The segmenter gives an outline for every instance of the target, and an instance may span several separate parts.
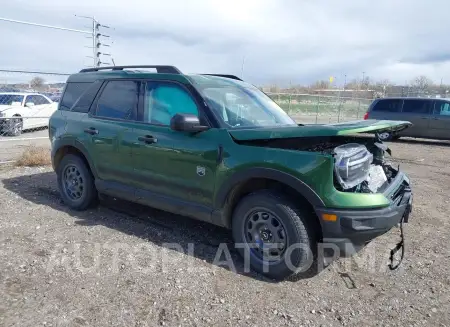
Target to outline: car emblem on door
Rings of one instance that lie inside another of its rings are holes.
[[[204,176],[206,172],[205,169],[205,167],[197,166],[196,171],[197,171],[197,175],[202,176]]]

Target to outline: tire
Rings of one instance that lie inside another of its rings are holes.
[[[382,141],[384,142],[393,140],[394,138],[395,140],[395,135],[393,133],[389,132],[383,132],[381,133],[377,133],[378,138]]]
[[[234,211],[232,219],[232,231],[237,250],[244,259],[249,259],[251,267],[256,271],[272,279],[279,280],[296,277],[316,275],[316,267],[318,240],[314,214],[306,210],[307,206],[297,206],[281,194],[270,190],[262,190],[245,196],[239,203]],[[264,243],[263,239],[267,234],[266,227],[259,222],[264,220],[264,214],[258,214],[265,211],[269,216],[266,221],[269,226],[269,238],[280,243],[285,242],[284,252],[276,248],[274,252],[279,254],[272,260],[265,260],[256,244]],[[280,230],[280,225],[283,232],[275,236],[274,228]],[[274,225],[273,216],[279,221]],[[284,240],[279,240],[284,233]],[[244,262],[244,266],[248,267],[248,263]]]
[[[5,127],[7,135],[12,136],[19,136],[22,134],[23,128],[23,122],[21,118],[17,117],[12,117],[14,118],[9,119],[6,124],[6,127]]]
[[[93,206],[98,202],[98,193],[95,187],[94,178],[90,170],[80,156],[69,154],[64,156],[57,168],[57,179],[58,185],[63,202],[72,209],[81,211]]]

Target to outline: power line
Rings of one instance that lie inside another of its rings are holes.
[[[55,26],[42,24],[29,22],[22,21],[4,18],[0,17],[0,21],[3,21],[15,23],[35,26],[47,28],[61,30],[74,32],[86,34],[90,34],[93,32],[88,31],[73,29],[62,27]]]
[[[66,73],[50,72],[32,71],[14,70],[8,70],[0,69],[0,72],[18,73],[25,73],[34,74],[51,75],[63,75],[68,76],[72,74]]]
[[[111,36],[102,34],[99,29],[101,27],[109,29],[111,27],[104,25],[100,24],[94,17],[75,15],[77,17],[90,19],[92,22],[92,27],[91,31],[74,29],[57,26],[43,24],[24,21],[17,20],[6,18],[0,17],[0,21],[34,26],[46,28],[66,31],[79,33],[86,34],[90,34],[90,38],[92,38],[93,64],[94,67],[102,64],[100,57],[103,53],[98,50],[100,50],[100,46],[110,47],[110,45],[100,42],[100,36],[108,38]],[[103,54],[111,56],[111,54]]]

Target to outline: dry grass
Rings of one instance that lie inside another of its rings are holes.
[[[25,149],[21,156],[20,156],[15,163],[16,166],[43,166],[50,165],[51,163],[50,150],[45,147],[30,147]]]

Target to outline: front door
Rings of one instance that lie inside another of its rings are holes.
[[[149,81],[145,86],[145,92],[140,113],[142,124],[135,124],[134,129],[139,146],[133,148],[133,158],[136,170],[135,183],[142,192],[142,197],[151,196],[149,192],[163,196],[178,203],[211,207],[214,191],[214,182],[217,164],[217,155],[218,145],[214,140],[214,134],[218,130],[212,129],[198,134],[192,134],[171,130],[170,125],[170,119],[177,113],[187,113],[202,116],[198,108],[200,107],[186,88],[178,83]]]
[[[434,105],[434,109],[433,114],[430,120],[430,138],[446,139],[450,139],[450,102],[442,100],[436,100]]]

